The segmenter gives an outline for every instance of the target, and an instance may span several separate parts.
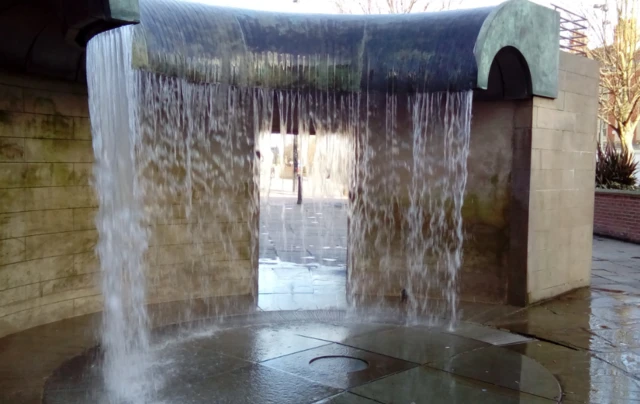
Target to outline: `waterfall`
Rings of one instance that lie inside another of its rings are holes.
[[[99,204],[96,224],[99,235],[97,250],[102,273],[102,288],[104,303],[102,346],[105,353],[104,370],[106,388],[117,400],[134,401],[145,394],[150,360],[149,355],[148,317],[146,309],[146,281],[144,257],[148,247],[148,235],[143,223],[144,209],[138,183],[137,147],[139,143],[137,92],[136,77],[131,68],[131,43],[132,29],[128,27],[106,32],[93,39],[88,46],[87,67],[90,111],[95,159],[94,178]]]
[[[409,196],[410,204],[407,214],[408,236],[406,243],[406,251],[408,275],[407,280],[407,291],[413,320],[419,314],[433,319],[446,318],[451,326],[457,322],[457,280],[462,261],[463,234],[462,221],[462,207],[467,178],[467,160],[469,149],[471,118],[472,92],[423,94],[415,96],[409,102],[413,124],[412,139],[413,152],[411,184]]]
[[[216,83],[199,83],[131,68],[133,27],[126,27],[100,34],[89,43],[87,61],[92,128],[95,156],[95,183],[100,205],[96,224],[100,235],[97,251],[101,263],[104,316],[102,343],[105,354],[104,372],[106,388],[114,402],[148,402],[159,387],[162,375],[149,340],[151,323],[163,318],[162,310],[149,315],[146,304],[181,302],[181,310],[172,312],[172,321],[185,322],[200,318],[215,318],[226,313],[216,300],[219,296],[255,296],[258,231],[260,165],[256,156],[258,138],[267,139],[277,110],[281,134],[297,128],[303,151],[308,146],[310,127],[314,127],[316,148],[310,174],[314,185],[307,193],[313,197],[349,193],[348,295],[354,307],[384,308],[389,298],[407,292],[407,321],[447,319],[450,324],[457,322],[458,276],[461,267],[464,236],[461,210],[467,178],[472,92],[452,93],[385,94],[365,91],[348,93],[252,88]]]

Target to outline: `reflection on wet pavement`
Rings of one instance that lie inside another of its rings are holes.
[[[272,197],[261,204],[259,250],[259,291],[258,306],[263,310],[292,310],[303,309],[308,310],[346,308],[346,261],[347,207],[345,199],[330,199],[308,200],[302,205],[297,205],[294,198]]]

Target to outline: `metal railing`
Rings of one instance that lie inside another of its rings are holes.
[[[588,21],[585,17],[575,13],[556,5],[552,5],[556,11],[560,13],[560,48],[569,52],[586,56],[588,40],[586,33],[588,26]]]

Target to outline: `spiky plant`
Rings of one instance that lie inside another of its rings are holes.
[[[636,179],[635,174],[638,169],[638,162],[634,161],[633,155],[618,151],[608,142],[604,148],[598,142],[597,149],[596,172],[596,185],[598,188],[617,189],[632,189],[636,188]]]

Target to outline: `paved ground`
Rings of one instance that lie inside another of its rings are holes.
[[[331,403],[335,404],[506,403],[640,403],[640,246],[599,238],[594,239],[592,287],[528,308],[462,302],[461,324],[453,331],[435,326],[404,326],[404,311],[395,301],[389,303],[388,312],[349,312],[345,296],[345,249],[346,217],[343,199],[299,206],[283,192],[262,200],[260,291],[256,310],[253,302],[218,301],[207,303],[207,313],[216,313],[221,306],[229,316],[225,322],[199,324],[201,333],[176,331],[172,328],[159,330],[154,350],[162,360],[155,366],[162,382],[156,399],[133,401],[137,403]],[[93,351],[61,364],[98,343],[99,315],[89,315],[43,326],[0,339],[0,403],[42,403],[61,403],[106,403],[99,366],[94,366]],[[185,310],[167,306],[153,309],[152,315],[166,325],[175,322]]]

